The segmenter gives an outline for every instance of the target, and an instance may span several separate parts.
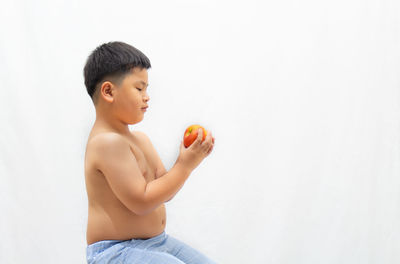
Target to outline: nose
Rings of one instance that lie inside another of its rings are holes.
[[[146,93],[144,97],[143,98],[145,102],[149,101],[150,99],[147,93]]]

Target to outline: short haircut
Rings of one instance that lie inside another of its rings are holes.
[[[143,69],[147,69],[151,68],[150,60],[139,50],[132,46],[123,42],[116,41],[105,43],[97,47],[89,56],[84,67],[84,80],[87,91],[93,102],[96,106],[99,95],[99,84],[103,82],[105,78],[109,78],[117,84],[124,79],[125,75],[132,69],[136,67]]]

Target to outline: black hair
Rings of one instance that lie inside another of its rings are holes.
[[[97,104],[98,96],[96,92],[97,85],[106,77],[114,78],[114,80],[120,80],[132,69],[136,67],[148,69],[151,68],[150,60],[139,50],[132,46],[123,42],[117,41],[105,43],[97,47],[89,56],[84,67],[84,80],[87,91],[92,100],[95,105]]]

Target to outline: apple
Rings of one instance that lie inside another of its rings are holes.
[[[200,127],[203,131],[202,140],[202,143],[205,139],[207,135],[207,130],[203,127],[199,125],[195,124],[196,125],[191,125],[185,130],[184,137],[184,145],[186,148],[190,146],[196,139],[198,136],[198,130]]]

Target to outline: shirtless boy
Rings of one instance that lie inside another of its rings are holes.
[[[88,57],[84,70],[85,86],[96,108],[96,119],[87,141],[85,160],[85,178],[88,200],[87,248],[86,253],[88,263],[171,264],[214,264],[215,262],[193,248],[165,233],[166,213],[164,203],[172,199],[181,188],[193,170],[212,152],[214,141],[210,131],[205,140],[201,142],[202,136],[201,129],[197,139],[190,147],[185,148],[182,140],[179,155],[173,167],[167,172],[148,136],[141,131],[130,131],[128,125],[136,124],[143,120],[149,99],[147,91],[148,85],[148,70],[151,66],[149,59],[140,51],[134,47],[122,42],[110,42],[97,47]]]

